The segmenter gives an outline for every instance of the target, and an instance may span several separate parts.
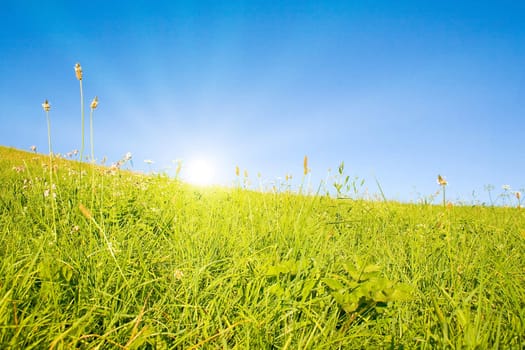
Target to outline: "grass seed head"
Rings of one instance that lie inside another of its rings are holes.
[[[518,201],[520,201],[521,197],[521,192],[517,191],[516,190],[515,195]]]
[[[437,182],[440,186],[446,186],[448,183],[446,179],[440,175],[438,175]]]
[[[47,99],[46,99],[42,105],[43,108],[45,112],[49,112],[51,107]]]
[[[180,173],[182,169],[182,160],[177,160],[176,163],[177,164],[175,172],[176,173],[176,177],[179,177]]]
[[[90,106],[92,110],[96,109],[98,105],[98,98],[96,95],[95,97],[92,101]]]
[[[79,208],[81,212],[87,219],[91,219],[92,217],[92,215],[89,209],[85,207],[82,203],[79,203]]]
[[[235,174],[238,178],[240,175],[240,170],[239,166],[236,166],[235,169]]]
[[[82,80],[83,76],[82,68],[80,64],[78,63],[76,63],[74,68],[75,70],[76,78],[80,81]]]
[[[304,175],[307,175],[309,173],[310,169],[308,167],[308,156],[305,155],[303,163],[304,173]]]

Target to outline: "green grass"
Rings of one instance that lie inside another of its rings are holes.
[[[50,181],[49,158],[0,146],[0,348],[110,349],[163,348],[182,349],[327,349],[410,348],[521,349],[525,347],[525,211],[516,208],[415,205],[384,201],[344,200],[320,196],[304,196],[285,192],[280,194],[260,193],[241,189],[197,188],[163,176],[146,176],[121,170],[111,175],[106,168],[54,158]]]

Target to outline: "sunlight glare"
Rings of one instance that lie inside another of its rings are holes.
[[[205,186],[213,184],[214,178],[215,173],[213,165],[209,161],[202,159],[196,159],[188,162],[184,170],[185,176],[186,181],[195,185]]]

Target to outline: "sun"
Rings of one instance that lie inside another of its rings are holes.
[[[183,171],[184,175],[184,179],[188,182],[192,184],[201,186],[205,186],[213,184],[215,173],[214,167],[212,163],[204,159],[196,159],[189,161]]]

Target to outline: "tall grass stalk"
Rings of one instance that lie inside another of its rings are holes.
[[[97,108],[98,104],[98,98],[99,97],[95,96],[90,105],[90,140],[91,152],[92,174],[92,180],[91,199],[92,208],[94,207],[95,187],[95,165],[94,142],[94,137],[93,118],[94,110]]]
[[[83,76],[82,68],[80,64],[76,62],[75,68],[74,66],[76,77],[79,81],[80,91],[80,95],[81,117],[81,141],[80,160],[82,163],[83,159],[83,156],[85,144],[84,141],[85,128],[84,107],[83,86],[82,84]]]
[[[56,217],[55,210],[56,212],[55,203],[55,191],[53,179],[53,154],[51,142],[51,125],[50,121],[49,112],[51,107],[47,99],[46,99],[42,105],[46,115],[48,136],[49,160],[49,184],[48,195],[51,201],[52,211],[52,225],[53,235],[56,241],[57,237],[56,222]]]
[[[49,114],[50,109],[50,105],[47,99],[46,99],[42,105],[46,115],[47,125],[48,137],[48,141],[49,155],[51,156],[53,153],[51,143],[51,130]]]
[[[446,187],[448,184],[447,180],[442,176],[440,175],[438,175],[437,182],[442,188],[443,206],[446,207]]]
[[[90,107],[90,136],[91,156],[91,162],[95,164],[94,145],[94,137],[93,118],[94,110],[97,108],[98,104],[98,98],[96,95],[95,97],[92,101]]]

